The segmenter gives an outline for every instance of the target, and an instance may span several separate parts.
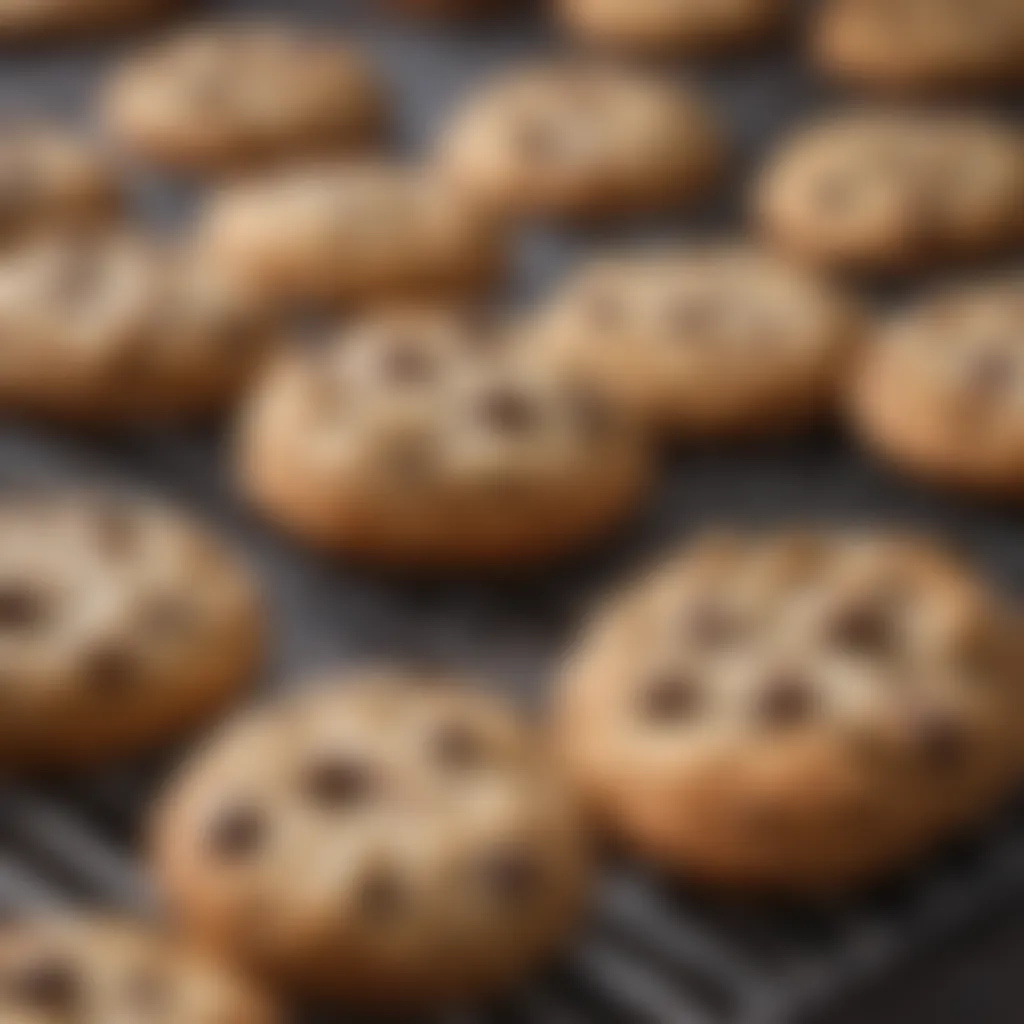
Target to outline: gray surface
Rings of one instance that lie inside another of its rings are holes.
[[[103,440],[14,424],[0,426],[0,488],[42,481],[112,481],[167,497],[219,525],[250,553],[269,589],[276,624],[275,655],[266,675],[268,686],[299,671],[377,657],[422,659],[476,672],[527,697],[541,697],[554,658],[588,603],[611,580],[634,564],[704,526],[735,522],[848,521],[916,524],[961,543],[1007,585],[1024,590],[1024,536],[1018,511],[923,492],[870,464],[834,429],[792,442],[671,454],[657,495],[622,537],[586,559],[511,584],[442,580],[411,582],[332,565],[271,534],[235,500],[225,468],[225,437],[218,431],[162,432]],[[409,155],[422,150],[453,101],[494,68],[559,45],[528,12],[490,27],[452,32],[388,23],[346,0],[268,0],[211,5],[216,11],[275,12],[296,20],[340,26],[376,54],[392,80],[400,114],[395,146]],[[0,884],[5,864],[40,878],[42,894],[59,901],[66,892],[131,904],[138,894],[122,843],[130,834],[149,775],[122,771],[67,794],[41,794],[47,805],[83,824],[85,835],[60,840],[47,858],[36,855],[57,823],[39,820],[35,792],[0,796]],[[798,68],[792,46],[741,62],[694,70],[721,109],[744,165],[755,163],[768,140],[830,99]],[[522,237],[517,271],[506,297],[514,301],[548,290],[577,255],[617,241],[650,236],[692,238],[716,229],[738,230],[742,224],[740,180],[723,183],[721,199],[683,219],[592,234],[533,230]],[[57,48],[0,56],[0,108],[77,114],[87,110],[92,84],[108,59],[129,42],[102,48]],[[641,978],[621,977],[621,959],[606,967],[601,937],[581,949],[583,976],[606,985],[573,1019],[560,1011],[549,1019],[596,1021],[601,1006],[614,1018],[675,1024],[689,983],[662,945],[639,958]],[[831,946],[793,918],[765,911],[705,907],[699,899],[674,895],[654,903],[701,939],[705,926],[772,950],[819,950],[828,969]],[[138,188],[144,215],[175,225],[189,205],[186,189],[149,181]],[[792,974],[771,968],[757,977],[770,979],[765,1003],[786,993]],[[78,878],[81,842],[88,842],[99,873]],[[562,984],[559,1006],[576,1005],[574,986]],[[827,911],[830,927],[846,928],[846,911]],[[614,994],[631,988],[644,994],[618,1006]],[[521,1004],[517,1020],[546,1019]],[[694,1011],[694,1021],[735,1019]],[[658,988],[668,978],[674,1003]],[[915,1024],[941,1019],[917,1015]]]

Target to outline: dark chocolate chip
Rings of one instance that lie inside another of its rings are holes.
[[[522,434],[530,431],[536,424],[538,413],[535,405],[528,396],[511,389],[495,389],[485,396],[480,405],[479,414],[484,423],[493,429],[508,434]]]
[[[393,871],[379,868],[370,875],[363,883],[359,893],[359,905],[364,914],[376,918],[385,918],[392,917],[401,911],[406,901],[406,895],[401,881]]]
[[[68,1012],[74,1008],[81,996],[81,980],[72,964],[59,957],[43,957],[18,967],[3,980],[3,988],[15,1003],[29,1010],[46,1014]]]
[[[309,800],[323,808],[334,809],[351,807],[366,802],[377,791],[377,780],[368,766],[357,760],[339,755],[324,757],[310,764],[304,773],[302,781],[302,790]]]
[[[130,687],[137,677],[138,661],[133,651],[125,645],[116,641],[108,641],[95,646],[85,654],[82,664],[82,674],[88,686],[98,692],[110,694],[123,693]]]
[[[41,593],[25,583],[0,584],[0,631],[23,631],[33,629],[41,623],[46,613],[46,603]]]
[[[962,722],[951,714],[934,709],[918,709],[913,716],[911,725],[912,739],[926,765],[937,772],[954,771],[961,767],[969,750],[968,737]]]
[[[658,724],[672,724],[692,719],[702,708],[704,696],[702,688],[696,680],[686,675],[678,674],[669,674],[656,678],[644,687],[640,694],[640,711],[645,720]]]
[[[239,805],[227,807],[213,818],[208,827],[207,840],[210,850],[224,860],[241,860],[249,857],[256,853],[265,840],[267,831],[264,819],[257,809],[250,806]]]
[[[758,721],[772,728],[785,728],[800,724],[809,718],[814,708],[814,698],[813,689],[806,679],[794,672],[782,672],[768,678],[756,700],[756,714]]]
[[[606,400],[589,389],[578,387],[571,391],[568,398],[571,414],[586,438],[599,443],[613,436],[619,424],[619,419]]]
[[[481,765],[486,759],[487,753],[486,744],[476,731],[462,723],[449,723],[440,728],[433,737],[430,745],[433,756],[437,763],[444,768],[459,771],[471,770]]]
[[[496,896],[512,905],[518,904],[531,899],[538,891],[541,881],[541,872],[536,860],[528,851],[513,847],[494,851],[481,862],[480,868],[484,883]]]
[[[893,655],[898,647],[897,630],[883,603],[879,601],[867,601],[842,607],[829,623],[827,629],[830,643],[848,653],[873,657],[884,657]]]

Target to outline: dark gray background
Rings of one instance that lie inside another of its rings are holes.
[[[225,466],[225,433],[215,429],[151,432],[98,440],[12,422],[0,424],[0,487],[45,481],[110,481],[163,496],[218,524],[249,552],[268,584],[276,625],[275,654],[266,674],[267,686],[308,669],[379,657],[437,661],[479,674],[528,697],[542,696],[551,662],[594,595],[632,566],[704,526],[735,522],[852,521],[919,525],[964,545],[1007,586],[1024,589],[1024,535],[1018,510],[936,495],[895,478],[855,451],[836,426],[795,441],[670,453],[657,494],[621,537],[585,559],[514,582],[484,583],[465,580],[404,580],[333,565],[270,533],[236,501]],[[388,20],[354,0],[239,0],[204,6],[212,15],[261,13],[293,21],[329,25],[366,44],[391,81],[398,112],[394,148],[408,156],[424,150],[455,99],[498,68],[563,45],[528,4],[516,5],[512,16],[491,25],[441,29]],[[593,232],[530,230],[520,238],[517,269],[504,298],[517,303],[548,291],[577,256],[616,242],[651,236],[693,238],[720,230],[742,231],[743,172],[756,164],[769,141],[816,109],[844,104],[801,66],[796,38],[746,59],[685,69],[703,83],[726,122],[738,157],[735,177],[722,183],[719,198],[684,218]],[[1015,960],[1024,953],[1024,930],[1002,906],[1008,921],[992,922],[988,939],[962,939],[855,1010],[825,1019],[911,1024],[1017,1023],[1024,995]],[[0,54],[0,108],[87,117],[92,89],[112,57],[133,40],[98,45],[62,46]],[[163,225],[182,226],[192,202],[187,187],[150,179],[138,183],[140,213]],[[139,775],[144,791],[150,776],[141,770],[98,781],[99,787],[121,787],[125,776]],[[129,838],[130,824],[108,831],[112,844]],[[0,792],[0,870],[6,841]],[[74,806],[74,799],[62,793],[57,806]]]

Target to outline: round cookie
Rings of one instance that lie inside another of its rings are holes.
[[[361,57],[337,42],[281,27],[238,24],[193,30],[135,55],[114,75],[104,97],[104,115],[111,134],[129,151],[151,162],[194,172],[249,166],[317,154],[364,149],[379,134],[384,106],[381,85]]]
[[[127,499],[83,495],[7,497],[0,509],[0,768],[50,770],[105,763],[165,742],[227,703],[255,672],[263,644],[261,608],[249,575],[206,532],[154,505]]]
[[[452,297],[471,294],[491,283],[504,265],[503,237],[496,224],[460,192],[424,172],[387,165],[362,163],[297,169],[224,189],[207,210],[204,232],[212,253],[228,270],[260,291],[283,301],[358,304],[384,299]]]
[[[518,70],[481,89],[458,115],[441,143],[438,159],[443,171],[457,187],[501,214],[571,218],[593,218],[647,214],[682,205],[708,192],[723,162],[723,144],[711,115],[694,93],[639,72],[569,63]]]
[[[859,319],[846,301],[824,285],[778,259],[744,244],[644,252],[597,260],[583,267],[541,314],[534,335],[542,351],[558,368],[594,385],[662,433],[681,437],[761,434],[809,422],[833,408],[851,351],[859,337]]]
[[[0,259],[0,409],[61,421],[107,426],[200,418],[221,410],[237,396],[271,346],[274,329],[261,299],[220,273],[216,263],[187,247],[170,247],[120,229],[112,232],[52,235],[8,250]]]
[[[158,811],[154,843],[157,877],[182,923],[207,944],[295,994],[364,1007],[424,1010],[490,994],[518,980],[556,950],[573,928],[584,901],[589,864],[574,808],[535,735],[513,712],[494,698],[445,680],[394,673],[363,674],[242,717],[184,770]]]
[[[4,123],[0,146],[0,244],[6,244],[42,230],[90,226],[111,217],[120,207],[120,189],[113,167],[96,146],[66,129],[37,122]]]
[[[823,7],[814,31],[813,46],[817,62],[828,74],[863,86],[915,90],[985,85],[1024,81],[1024,4],[1017,0],[830,0]]]
[[[569,30],[585,41],[610,49],[642,54],[667,55],[712,53],[749,46],[772,34],[781,27],[788,12],[789,0],[632,0],[628,4],[618,0],[558,0],[559,13]]]
[[[1009,247],[1024,238],[1024,148],[1020,134],[1009,126],[970,115],[893,113],[853,114],[803,131],[780,149],[761,178],[756,195],[757,215],[765,234],[788,251],[815,264],[860,271],[906,271],[944,261],[975,257]]]
[[[740,889],[793,894],[836,890],[896,869],[1008,798],[1020,777],[1022,716],[1019,618],[953,557],[929,542],[898,535],[796,533],[765,537],[718,536],[700,541],[615,600],[586,633],[567,667],[558,715],[559,742],[576,784],[596,820],[629,847],[665,870]]]
[[[896,317],[880,331],[855,374],[851,390],[851,411],[856,429],[869,446],[911,474],[959,488],[1024,498],[1024,277],[1016,275],[994,283],[951,289]]]
[[[173,0],[0,0],[0,42],[18,42],[70,35],[89,34],[133,25],[184,5]]]
[[[377,314],[326,338],[314,351],[289,351],[264,375],[244,413],[239,446],[239,471],[242,487],[257,507],[286,530],[311,543],[359,560],[403,567],[514,567],[555,558],[592,542],[622,521],[639,503],[650,481],[650,451],[636,430],[591,391],[556,374],[470,318],[442,312],[412,311]]]
[[[74,1024],[84,1021],[106,1024],[128,1020],[142,1024],[278,1024],[283,1020],[263,997],[206,956],[183,947],[167,937],[137,925],[105,918],[44,919],[17,922],[0,927],[0,1020],[14,1024]]]

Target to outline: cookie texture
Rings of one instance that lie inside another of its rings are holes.
[[[823,6],[813,35],[813,47],[818,64],[835,77],[868,87],[916,91],[1019,82],[1024,81],[1024,5],[1018,0],[973,0],[963,3],[947,0],[830,0]]]
[[[1020,776],[1021,688],[1019,610],[1011,610],[954,557],[931,542],[897,535],[798,533],[760,537],[723,535],[705,538],[611,602],[583,638],[568,664],[558,714],[560,743],[576,784],[596,820],[631,849],[667,870],[733,888],[795,894],[839,889],[898,868],[1007,799]]]
[[[282,1019],[267,1000],[218,964],[156,932],[111,918],[30,919],[0,927],[0,1020],[20,1024],[76,1024],[80,1021],[107,1022],[127,1020],[144,1024],[279,1024]]]
[[[746,47],[763,39],[781,28],[788,12],[788,0],[635,0],[627,4],[619,0],[559,0],[559,13],[569,30],[583,40],[610,49],[642,54],[666,55],[716,53],[720,51]]]
[[[880,329],[853,376],[850,407],[855,428],[870,447],[907,472],[951,487],[1019,498],[1024,496],[1024,276],[1019,274],[991,283],[950,288],[921,302]]]
[[[767,236],[790,252],[809,261],[842,269],[877,272],[913,270],[932,264],[988,254],[1018,243],[1024,236],[1024,150],[1020,134],[1010,126],[978,116],[923,113],[857,113],[806,129],[784,145],[765,171],[756,192],[757,214]]]
[[[176,247],[152,241],[128,229],[53,235],[13,247],[0,257],[0,408],[29,416],[107,427],[154,421],[183,421],[211,415],[233,402],[273,343],[276,330],[261,298],[221,273],[214,262],[184,245]]]
[[[448,178],[488,207],[504,214],[584,218],[651,213],[691,202],[712,188],[723,161],[723,144],[713,117],[695,93],[639,72],[579,64],[538,66],[516,71],[482,88],[459,113],[440,144],[438,160]]]
[[[267,516],[300,538],[359,560],[411,567],[513,567],[556,557],[593,541],[623,520],[644,495],[651,474],[648,447],[633,425],[593,392],[551,372],[540,360],[526,358],[488,327],[449,312],[412,310],[378,314],[328,336],[312,351],[286,353],[265,375],[244,412],[239,441],[239,475],[243,489]]]
[[[0,512],[0,768],[55,770],[109,761],[161,744],[224,705],[252,677],[262,648],[262,614],[250,577],[218,543],[197,527],[153,504],[115,496],[41,494],[3,500]]]
[[[191,30],[130,57],[108,84],[102,107],[110,132],[127,150],[148,161],[193,172],[244,167],[319,154],[362,150],[375,140],[384,119],[383,89],[365,60],[341,43],[282,27],[237,24]]]
[[[69,35],[90,34],[132,25],[186,5],[175,0],[0,0],[0,42],[32,41]]]
[[[224,189],[208,208],[204,230],[210,251],[234,275],[282,301],[357,304],[383,300],[393,302],[411,298],[434,299],[473,294],[492,283],[504,263],[503,235],[495,222],[460,192],[425,172],[381,164],[363,163],[297,169]]]
[[[156,872],[182,924],[209,945],[296,994],[358,1006],[421,1011],[486,995],[520,979],[568,938],[582,906],[588,872],[586,852],[572,804],[533,731],[497,699],[447,680],[379,670],[339,680],[238,720],[186,769],[159,808],[154,833]]]
[[[849,302],[814,278],[775,257],[744,244],[721,244],[688,249],[671,248],[597,259],[578,272],[541,313],[534,337],[542,352],[559,370],[591,384],[660,432],[682,437],[767,433],[804,424],[834,408],[849,359],[859,340],[861,321]]]
[[[120,190],[116,174],[110,162],[96,145],[65,128],[36,122],[23,121],[4,124],[0,144],[0,246],[46,230],[90,226],[112,217],[120,208]]]

